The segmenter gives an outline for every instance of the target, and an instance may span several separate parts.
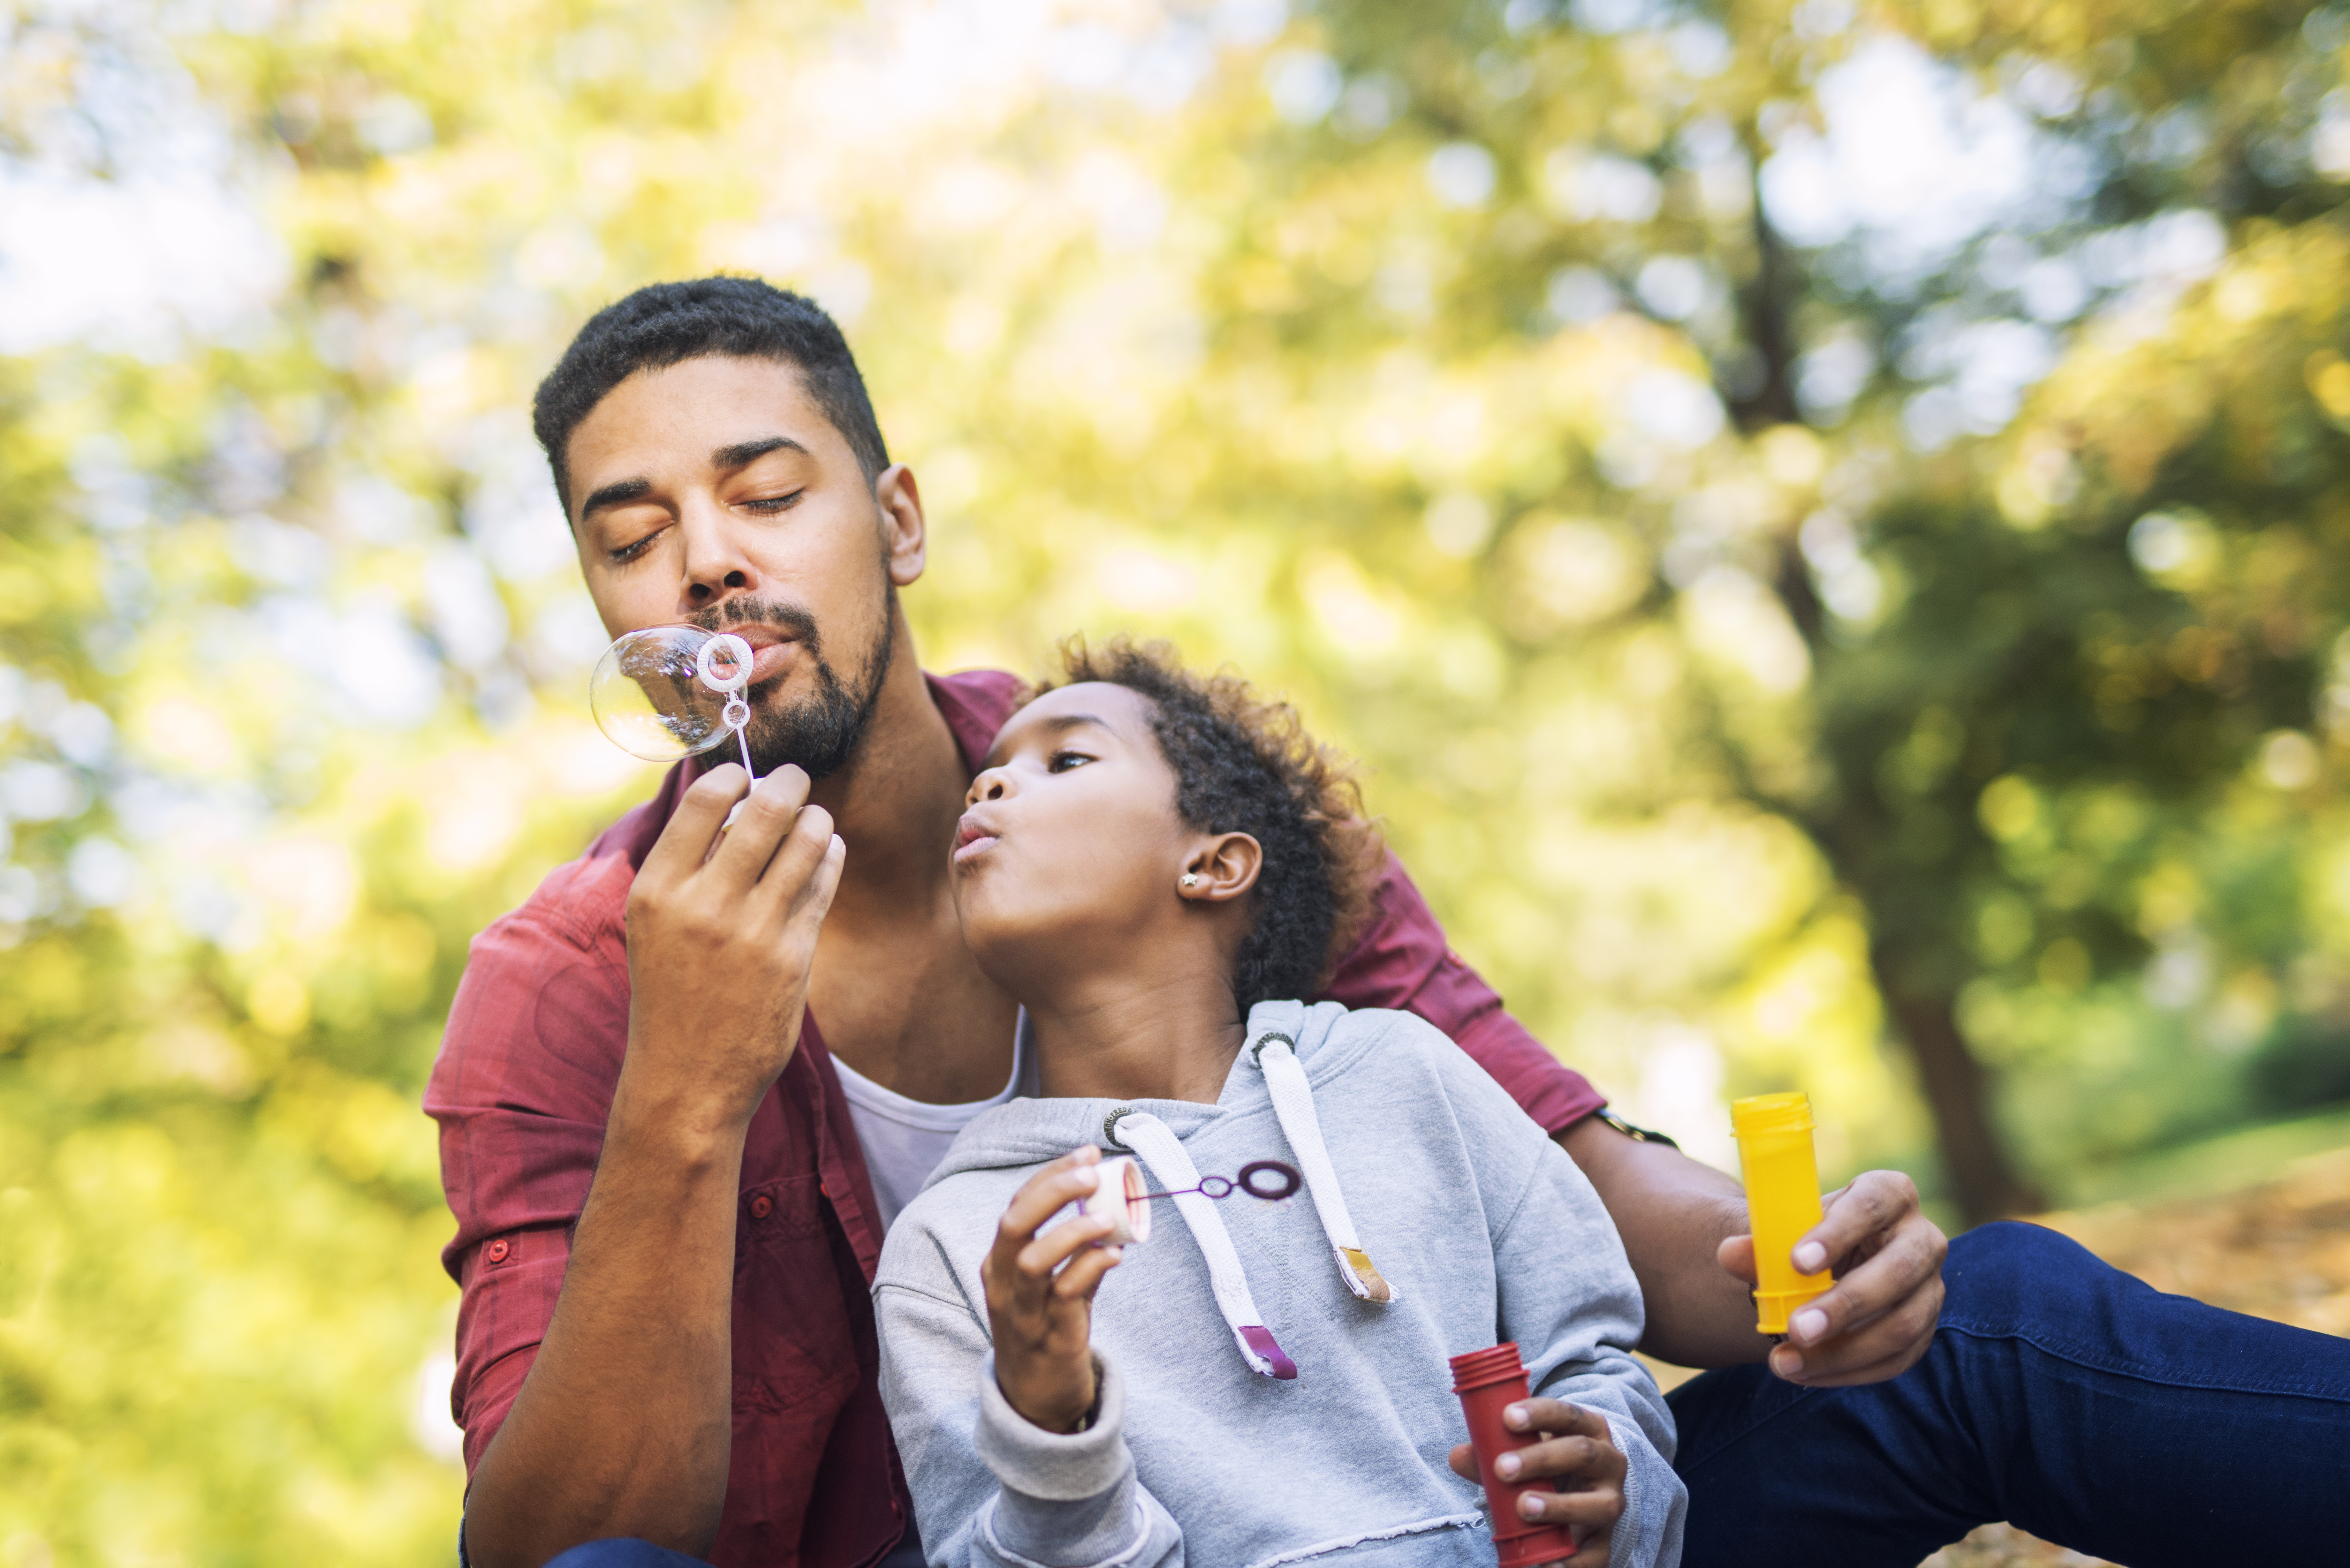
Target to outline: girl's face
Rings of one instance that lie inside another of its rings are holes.
[[[1184,824],[1175,808],[1176,780],[1151,732],[1152,702],[1127,687],[1095,681],[1055,690],[1015,712],[994,742],[985,769],[972,782],[951,853],[952,889],[966,940],[984,971],[1016,999],[1034,1001],[1047,982],[1128,970],[1143,944],[1186,911],[1179,879],[1204,849],[1231,836],[1204,835]]]

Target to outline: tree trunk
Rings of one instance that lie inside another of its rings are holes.
[[[2042,1199],[2012,1167],[1990,1115],[1984,1072],[1972,1056],[1956,1020],[1955,988],[1945,979],[1919,980],[1945,967],[1918,961],[1928,955],[1905,950],[1887,930],[1888,909],[1864,872],[1878,859],[1874,851],[1894,826],[1877,807],[1869,778],[1845,779],[1841,804],[1827,821],[1788,813],[1805,826],[1844,887],[1853,889],[1871,914],[1871,970],[1894,1028],[1911,1053],[1936,1127],[1939,1150],[1959,1209],[1969,1225],[2037,1210]],[[1758,171],[1752,211],[1757,274],[1740,293],[1742,322],[1751,345],[1763,360],[1764,375],[1751,395],[1729,403],[1739,427],[1750,432],[1802,418],[1794,388],[1793,306],[1802,287],[1795,264],[1768,219],[1760,191],[1761,140],[1750,131],[1748,140]],[[1792,535],[1780,540],[1771,586],[1818,666],[1829,658],[1868,658],[1866,649],[1839,652],[1827,642],[1825,611],[1796,540]]]
[[[1982,1070],[1972,1056],[1956,1021],[1954,996],[1944,987],[1911,992],[1902,988],[1900,957],[1883,943],[1871,941],[1871,966],[1887,1009],[1918,1066],[1924,1093],[1936,1124],[1939,1146],[1959,1209],[1967,1225],[2036,1211],[2043,1206],[2041,1197],[2013,1171],[1989,1116]]]

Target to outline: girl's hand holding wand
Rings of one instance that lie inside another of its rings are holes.
[[[1039,1236],[1037,1231],[1056,1211],[1094,1193],[1101,1151],[1089,1145],[1045,1167],[1018,1189],[1007,1210],[982,1272],[993,1342],[996,1382],[1008,1403],[1026,1419],[1049,1432],[1070,1433],[1081,1429],[1097,1402],[1097,1385],[1089,1340],[1091,1301],[1104,1276],[1122,1259],[1122,1247],[1098,1244],[1113,1231],[1111,1220],[1080,1213]]]

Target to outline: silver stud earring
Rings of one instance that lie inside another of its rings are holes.
[[[1197,873],[1185,873],[1179,880],[1179,886],[1187,889],[1197,887],[1201,879]]]

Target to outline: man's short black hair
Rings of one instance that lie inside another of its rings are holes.
[[[632,374],[713,355],[771,359],[799,369],[807,396],[847,441],[869,485],[889,465],[887,451],[858,366],[842,333],[829,316],[812,300],[752,277],[718,275],[685,282],[648,285],[599,311],[586,323],[535,394],[534,430],[550,462],[560,502],[569,516],[567,443],[575,429],[613,389]]]

